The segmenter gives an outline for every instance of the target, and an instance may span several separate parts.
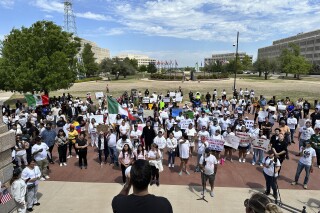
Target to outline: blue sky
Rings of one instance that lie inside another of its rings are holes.
[[[294,35],[301,32],[306,32],[319,29],[320,17],[320,0],[180,0],[73,0],[73,7],[76,18],[78,33],[80,37],[96,42],[99,46],[110,49],[111,57],[121,53],[134,53],[145,54],[158,60],[177,60],[179,66],[192,66],[214,53],[235,52],[233,45],[236,40],[236,32],[240,31],[239,46],[239,51],[248,53],[256,58],[258,48],[271,45],[274,40]],[[0,0],[0,40],[5,35],[10,33],[11,29],[30,25],[39,20],[50,20],[63,27],[64,19],[63,0]]]

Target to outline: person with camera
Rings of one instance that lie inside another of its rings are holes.
[[[49,149],[49,148],[46,143],[41,142],[41,138],[40,137],[36,137],[38,138],[35,138],[36,145],[35,143],[32,147],[32,154],[34,157],[34,159],[38,166],[41,172],[42,176],[40,180],[43,180],[51,178],[48,175],[48,167],[47,152]]]
[[[25,168],[24,168],[22,172],[21,177],[27,184],[27,191],[26,195],[27,203],[27,211],[32,212],[33,210],[33,206],[39,206],[40,204],[38,201],[37,196],[39,179],[41,178],[41,172],[38,166],[36,166],[36,161],[32,159],[29,165]]]
[[[148,193],[148,186],[151,180],[152,172],[151,166],[149,165],[148,161],[144,160],[136,160],[132,166],[130,172],[130,178],[127,178],[127,181],[120,193],[113,198],[112,202],[112,206],[113,212],[118,213],[144,212],[161,213],[173,213],[172,207],[170,203],[166,198],[153,195]],[[133,193],[129,195],[130,188],[133,187]]]
[[[268,156],[263,160],[263,173],[265,178],[266,184],[266,190],[264,193],[265,195],[269,195],[270,193],[270,191],[271,187],[273,191],[273,195],[276,201],[277,201],[278,196],[277,189],[277,185],[276,183],[278,175],[278,172],[280,169],[281,164],[280,161],[276,156],[272,150],[270,150],[267,152]]]
[[[212,197],[214,197],[214,191],[213,193],[214,187],[214,183],[215,177],[217,170],[218,166],[218,162],[215,156],[211,154],[211,152],[209,148],[205,148],[205,152],[203,156],[200,157],[199,163],[201,171],[201,174],[202,184],[205,190],[207,180],[209,180],[210,188],[211,186],[210,195]],[[202,191],[202,196],[204,193],[204,191]]]
[[[316,151],[311,147],[311,143],[309,140],[304,142],[305,143],[305,147],[301,146],[300,149],[300,155],[301,157],[298,163],[298,166],[296,172],[295,179],[291,184],[291,185],[295,185],[298,183],[299,177],[303,169],[304,170],[306,171],[306,175],[304,179],[304,183],[303,188],[306,189],[307,189],[307,185],[309,180],[310,174],[311,173],[313,172],[313,165],[315,161],[316,157]]]

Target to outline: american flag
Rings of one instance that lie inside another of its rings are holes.
[[[8,190],[6,189],[5,188],[2,192],[2,194],[0,194],[0,204],[4,204],[11,200],[12,198]]]

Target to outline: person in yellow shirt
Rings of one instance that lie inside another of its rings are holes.
[[[70,128],[68,133],[69,145],[69,154],[67,158],[71,158],[72,156],[72,147],[75,149],[76,155],[78,159],[78,151],[75,147],[76,140],[78,136],[78,132],[76,130],[74,125],[70,125]]]

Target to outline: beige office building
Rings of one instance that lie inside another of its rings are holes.
[[[81,39],[81,51],[83,50],[84,44],[88,44],[87,43],[91,45],[92,47],[92,51],[94,54],[95,59],[96,57],[96,62],[99,63],[104,59],[109,58],[110,58],[110,53],[109,49],[105,48],[102,48],[100,47],[95,43],[94,42],[83,39]]]
[[[230,61],[235,60],[236,53],[224,53],[222,54],[214,54],[209,58],[205,58],[204,61],[204,65],[208,65],[217,62],[215,61],[219,61],[223,63],[228,63]],[[247,54],[244,52],[239,52],[238,55],[238,59],[241,61]],[[250,57],[252,63],[252,61],[253,55],[247,55]]]
[[[143,65],[148,66],[150,62],[151,63],[156,64],[156,59],[150,58],[148,57],[150,56],[135,54],[129,54],[125,53],[127,54],[120,54],[114,57],[115,58],[119,58],[120,60],[124,60],[126,58],[132,59],[136,59],[138,62],[138,66],[139,66]]]
[[[268,59],[273,59],[279,57],[281,54],[283,49],[288,48],[289,44],[292,43],[296,44],[300,47],[301,55],[303,56],[312,63],[318,65],[320,65],[320,30],[315,30],[317,31],[313,31],[305,33],[300,33],[294,36],[274,41],[272,46],[270,46],[258,49],[258,58],[263,59],[267,58]]]

